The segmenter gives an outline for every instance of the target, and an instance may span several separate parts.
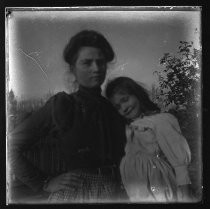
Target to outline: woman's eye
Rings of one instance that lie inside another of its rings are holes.
[[[106,64],[105,60],[99,60],[98,62],[97,60],[97,65],[100,66],[104,66]]]
[[[90,66],[91,65],[91,61],[86,61],[82,63],[82,64],[86,66]]]

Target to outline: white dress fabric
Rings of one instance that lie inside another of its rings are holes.
[[[190,149],[186,140],[182,134],[177,120],[174,116],[168,113],[160,113],[150,116],[146,116],[137,119],[128,126],[126,127],[127,143],[125,147],[125,155],[122,159],[120,166],[120,170],[123,183],[129,197],[132,202],[164,202],[177,201],[177,187],[180,185],[190,184],[188,172],[188,164],[190,163],[191,157]]]

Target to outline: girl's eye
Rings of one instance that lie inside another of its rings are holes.
[[[128,96],[124,97],[123,97],[121,101],[122,102],[127,102],[129,98]]]
[[[115,105],[115,107],[118,111],[120,109],[120,105]]]

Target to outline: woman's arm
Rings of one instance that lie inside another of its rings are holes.
[[[54,192],[64,189],[73,189],[73,190],[79,186],[77,185],[81,185],[82,181],[82,180],[79,174],[72,172],[66,172],[68,173],[64,173],[57,176],[49,179],[44,183],[43,188],[44,191],[47,192],[51,193]]]
[[[37,168],[27,160],[23,153],[28,150],[32,146],[42,137],[48,132],[50,127],[52,123],[52,107],[53,97],[43,107],[21,123],[15,129],[9,133],[7,139],[8,149],[8,164],[11,171],[19,180],[28,186],[35,191],[39,191],[42,187],[47,176],[46,176]]]

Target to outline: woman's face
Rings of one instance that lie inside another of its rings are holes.
[[[78,55],[75,63],[73,66],[73,72],[76,78],[79,85],[90,88],[100,87],[104,81],[106,76],[107,64],[104,56],[100,49],[92,47],[83,47],[79,50]]]
[[[117,92],[112,96],[111,101],[114,106],[118,111],[121,115],[127,119],[134,119],[140,116],[141,112],[140,103],[138,99],[135,95],[131,95],[127,93],[121,92]]]

